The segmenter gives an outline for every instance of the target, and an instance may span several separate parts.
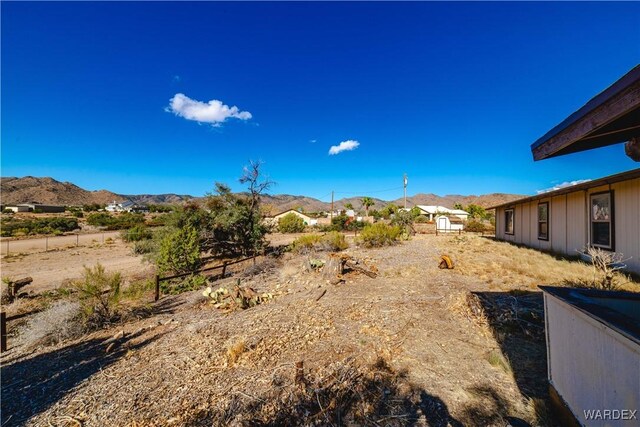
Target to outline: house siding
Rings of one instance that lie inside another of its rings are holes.
[[[640,274],[640,177],[607,185],[599,186],[562,195],[521,203],[516,202],[512,205],[497,207],[496,212],[496,238],[543,250],[574,256],[589,243],[590,228],[588,210],[589,198],[591,194],[613,190],[614,197],[613,206],[615,251],[623,253],[628,270]],[[549,241],[538,239],[538,220],[537,213],[538,203],[549,202]],[[504,211],[513,207],[515,216],[514,235],[509,235],[504,232]]]

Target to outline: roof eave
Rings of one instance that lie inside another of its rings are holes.
[[[640,108],[640,66],[639,64],[620,79],[596,96],[579,109],[532,144],[531,149],[535,161],[570,153],[608,145],[624,141],[628,132],[620,136],[618,141],[609,134],[599,136],[597,131],[635,109]],[[640,125],[639,123],[636,132],[640,133]]]

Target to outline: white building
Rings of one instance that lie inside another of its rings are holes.
[[[420,210],[423,215],[427,216],[430,221],[434,220],[436,216],[441,215],[454,216],[464,221],[468,220],[469,213],[463,210],[455,209],[450,209],[443,206],[429,205],[416,205]]]
[[[106,206],[105,210],[109,212],[147,212],[148,210],[147,206],[137,204],[129,200],[122,202],[118,202],[114,201]]]

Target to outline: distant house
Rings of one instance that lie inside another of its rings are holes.
[[[305,225],[313,226],[317,224],[318,220],[302,213],[294,209],[289,209],[270,217],[265,218],[266,221],[276,225],[281,218],[291,213],[292,213],[299,217],[304,221]]]
[[[434,221],[437,215],[446,215],[450,217],[454,216],[458,218],[463,221],[465,221],[468,219],[469,213],[463,210],[455,209],[450,209],[443,206],[429,205],[416,205],[417,208],[420,209],[421,214],[427,216],[430,221]]]
[[[65,206],[50,205],[46,205],[35,203],[25,203],[27,204],[8,205],[4,208],[16,212],[25,212],[48,213],[65,213]]]
[[[105,210],[109,212],[148,212],[148,206],[141,204],[137,204],[129,200],[122,202],[118,202],[114,201],[106,206]]]

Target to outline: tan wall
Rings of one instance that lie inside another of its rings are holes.
[[[573,256],[577,255],[577,251],[585,247],[589,241],[589,226],[588,203],[590,194],[613,190],[614,232],[615,251],[623,253],[629,270],[640,274],[640,178],[552,197],[514,205],[515,216],[514,235],[504,233],[504,207],[496,209],[496,238],[540,249]],[[537,205],[542,202],[549,202],[549,241],[539,240],[537,232]]]

